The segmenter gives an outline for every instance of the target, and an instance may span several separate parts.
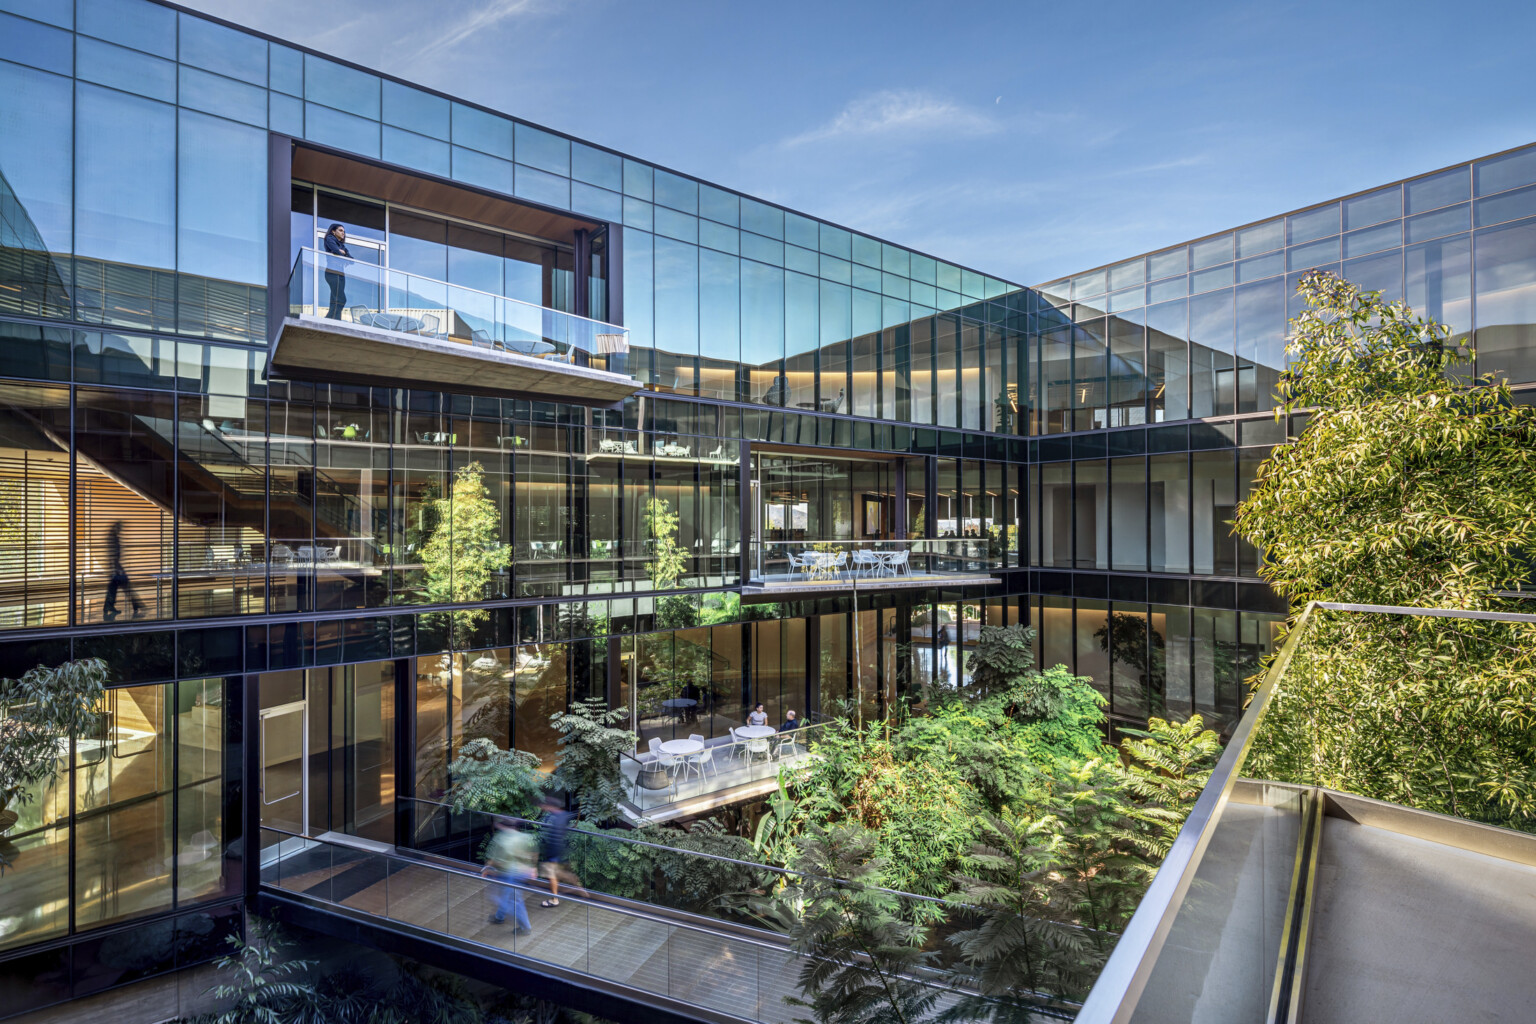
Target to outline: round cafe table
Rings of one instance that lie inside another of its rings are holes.
[[[736,728],[734,733],[740,738],[746,740],[765,740],[777,734],[777,728],[768,725],[756,726],[749,725]],[[770,760],[772,759],[772,750],[765,742],[766,752]],[[749,748],[747,756],[750,764],[753,755]]]
[[[671,710],[681,710],[696,707],[698,702],[694,699],[688,698],[673,698],[661,702],[661,707]]]
[[[672,756],[688,756],[700,753],[704,750],[704,744],[699,741],[688,739],[675,739],[660,743],[660,751]]]

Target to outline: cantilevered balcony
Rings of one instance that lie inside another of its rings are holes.
[[[615,403],[638,390],[635,380],[627,375],[628,333],[624,328],[510,298],[304,248],[295,261],[288,284],[289,309],[272,344],[270,362],[274,374],[294,379],[456,391],[599,405]]]
[[[752,566],[743,596],[772,600],[797,596],[878,590],[991,585],[1000,582],[989,573],[1003,558],[989,539],[918,539],[914,540],[829,541],[815,540],[756,542],[752,547]]]

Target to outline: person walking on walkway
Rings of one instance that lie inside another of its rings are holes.
[[[549,883],[551,894],[549,899],[542,901],[541,906],[547,908],[559,906],[559,883],[563,878],[568,884],[580,888],[580,879],[565,866],[569,825],[574,815],[563,807],[553,796],[547,794],[540,800],[543,812],[541,835],[541,868]]]
[[[324,247],[328,255],[326,263],[325,279],[330,292],[330,300],[327,318],[339,319],[346,300],[345,285],[346,260],[351,259],[351,254],[346,245],[346,230],[341,223],[332,223],[324,236]]]
[[[107,537],[107,555],[111,574],[104,603],[103,616],[106,621],[113,621],[118,616],[117,597],[120,591],[125,592],[132,604],[134,618],[143,615],[144,605],[138,598],[129,578],[123,562],[122,535],[124,524],[122,520],[117,520],[110,526]]]
[[[490,919],[491,923],[503,923],[509,910],[514,914],[515,936],[531,933],[531,925],[524,902],[523,887],[535,877],[537,848],[532,836],[513,827],[511,823],[499,820],[486,851],[486,865],[481,874],[485,876],[495,875],[505,884],[501,885],[496,900],[496,908]]]

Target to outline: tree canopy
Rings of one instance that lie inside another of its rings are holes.
[[[1296,443],[1278,448],[1260,468],[1250,496],[1237,510],[1237,531],[1267,554],[1259,574],[1296,604],[1311,600],[1478,609],[1499,606],[1498,593],[1517,587],[1530,573],[1525,551],[1536,551],[1536,409],[1515,404],[1506,380],[1457,375],[1471,365],[1472,351],[1452,341],[1450,329],[1328,273],[1314,272],[1299,283],[1308,308],[1292,321],[1291,366],[1280,380],[1281,413],[1310,408],[1310,420]]]

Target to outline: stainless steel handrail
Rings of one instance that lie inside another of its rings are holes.
[[[1536,614],[1310,601],[1287,632],[1284,643],[1266,671],[1226,749],[1080,1011],[1077,1024],[1125,1024],[1130,1021],[1142,993],[1248,755],[1275,688],[1286,671],[1316,611],[1327,611],[1536,623]]]
[[[1077,1024],[1122,1024],[1130,1019],[1214,831],[1213,827],[1227,804],[1275,686],[1294,655],[1317,604],[1311,601],[1290,631],[1206,785],[1079,1012]]]

